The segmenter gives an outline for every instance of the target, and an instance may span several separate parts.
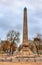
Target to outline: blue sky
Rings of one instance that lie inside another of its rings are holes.
[[[0,38],[2,39],[6,39],[6,36],[8,31],[13,29],[14,30],[19,31],[21,35],[20,36],[22,40],[22,34],[23,30],[22,32],[23,22],[23,10],[26,5],[28,12],[27,10],[28,14],[27,13],[28,17],[28,31],[29,37],[28,35],[29,39],[30,39],[34,38],[36,34],[37,33],[38,33],[42,34],[42,0],[0,0]]]

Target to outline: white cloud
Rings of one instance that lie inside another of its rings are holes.
[[[30,2],[33,7],[37,10],[42,10],[42,0],[31,0]]]

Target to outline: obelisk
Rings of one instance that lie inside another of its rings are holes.
[[[18,53],[16,57],[21,58],[25,58],[30,56],[28,55],[32,55],[34,53],[29,49],[28,38],[28,32],[27,19],[27,8],[25,6],[24,10],[24,14],[23,23],[23,39],[20,52],[19,51],[19,55]]]
[[[30,55],[33,54],[31,50],[29,49],[28,38],[28,31],[27,18],[27,8],[25,6],[24,10],[24,14],[23,18],[24,16],[23,21],[23,37],[22,46],[22,50],[21,48],[22,53],[26,53],[23,55],[27,55],[26,56],[30,54]]]
[[[25,6],[24,10],[24,14],[23,23],[23,43],[21,43],[25,46],[28,46],[28,32],[27,21],[27,8]]]

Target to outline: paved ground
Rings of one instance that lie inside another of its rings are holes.
[[[25,62],[21,62],[23,63],[19,62],[15,63],[13,62],[0,62],[0,65],[42,65],[42,62],[26,62],[28,63]]]

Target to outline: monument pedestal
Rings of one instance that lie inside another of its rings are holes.
[[[19,58],[26,58],[33,57],[33,52],[27,47],[29,46],[22,46],[22,50],[21,48],[20,53],[19,51],[16,57]]]

